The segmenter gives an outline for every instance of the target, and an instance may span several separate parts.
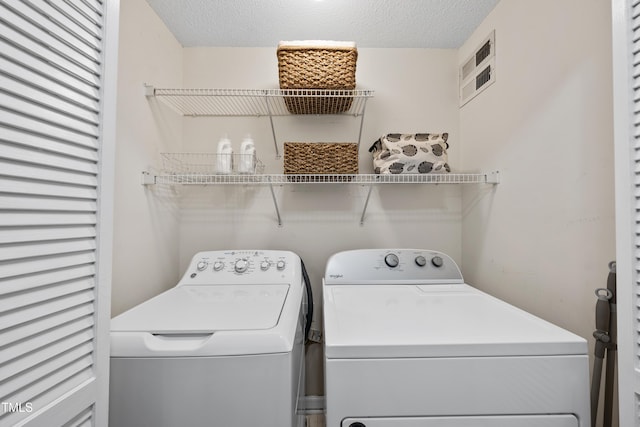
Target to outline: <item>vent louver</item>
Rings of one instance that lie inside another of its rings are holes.
[[[491,40],[487,40],[485,44],[479,49],[475,56],[476,61],[476,66],[480,65],[483,61],[484,59],[488,58],[491,54],[492,50],[491,49]]]
[[[477,91],[479,89],[482,87],[490,81],[491,75],[491,66],[488,66],[476,76],[476,83],[475,87]]]
[[[460,90],[459,94],[461,107],[489,86],[495,81],[495,31],[492,31],[483,41],[478,49],[461,65],[459,75]]]

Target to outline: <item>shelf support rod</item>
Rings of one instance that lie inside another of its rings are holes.
[[[282,227],[282,221],[277,201],[273,187],[273,181],[272,183],[270,176],[269,178],[269,186],[276,213],[278,225],[280,227]]]
[[[369,187],[367,195],[363,209],[360,221],[360,226],[364,225],[364,220],[366,212],[369,202],[371,194],[373,188],[373,184],[370,184]]]
[[[270,125],[271,125],[272,135],[274,143],[276,158],[278,159],[281,157],[279,151],[277,141],[274,124],[273,121],[273,114],[269,100],[268,93],[267,91],[264,91],[265,95],[265,97],[264,97],[269,117]]]
[[[363,102],[363,106],[360,119],[360,124],[358,138],[358,150],[360,146],[360,145],[363,128],[363,124],[365,113],[367,101],[367,98],[364,98]]]

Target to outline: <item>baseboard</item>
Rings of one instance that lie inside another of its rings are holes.
[[[300,413],[307,415],[317,414],[321,414],[325,412],[325,396],[304,396],[300,398],[298,403]]]

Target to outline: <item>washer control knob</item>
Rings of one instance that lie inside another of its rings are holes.
[[[216,261],[215,263],[214,261],[213,267],[214,271],[219,271],[223,269],[224,265],[225,264],[221,261]]]
[[[270,264],[267,260],[261,262],[260,267],[262,271],[266,271],[270,268]]]
[[[203,260],[197,263],[196,267],[198,271],[202,271],[206,269],[208,265],[208,262]]]
[[[425,257],[420,255],[415,258],[415,262],[418,266],[423,267],[425,266],[427,262]]]
[[[438,256],[434,256],[431,260],[431,262],[434,266],[439,268],[442,267],[444,262],[443,261],[442,257]]]
[[[235,262],[234,268],[237,273],[243,273],[247,271],[249,264],[248,260],[246,259],[240,259]]]
[[[399,264],[399,259],[397,255],[392,253],[389,254],[384,257],[385,264],[389,267],[394,268],[398,266]]]
[[[276,266],[277,270],[284,270],[286,265],[285,261],[283,260],[279,260],[278,262],[277,260]]]

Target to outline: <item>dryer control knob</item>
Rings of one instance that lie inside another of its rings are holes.
[[[270,263],[267,261],[262,261],[262,263],[260,265],[261,270],[263,271],[267,271],[270,267]]]
[[[391,254],[386,255],[384,259],[386,265],[392,268],[398,267],[399,263],[399,259],[397,255],[392,253],[389,253]]]
[[[442,257],[438,256],[434,256],[431,260],[431,262],[435,267],[439,267],[438,268],[443,266],[443,261]]]
[[[418,266],[423,267],[425,266],[427,261],[426,260],[424,256],[418,256],[415,258],[415,262]]]
[[[276,264],[276,265],[277,270],[284,270],[286,265],[286,264],[284,260],[279,260]]]
[[[197,263],[196,267],[198,271],[202,271],[206,269],[208,265],[208,262],[203,260]]]
[[[214,271],[219,271],[223,269],[224,265],[224,263],[220,261],[216,261],[215,263],[214,261],[213,267]]]
[[[243,273],[247,271],[249,264],[248,260],[244,259],[240,259],[235,262],[234,268],[237,273]]]

